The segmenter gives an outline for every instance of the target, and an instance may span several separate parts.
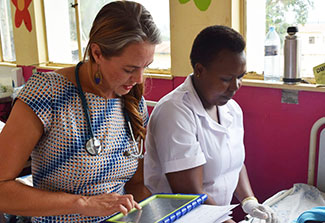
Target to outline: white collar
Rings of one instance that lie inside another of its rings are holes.
[[[192,78],[191,78],[193,74],[189,74],[191,75],[188,75],[182,86],[182,90],[186,92],[189,92],[191,94],[187,94],[191,102],[192,106],[192,110],[198,115],[203,117],[207,119],[211,119],[204,108],[202,103],[193,85]],[[232,124],[233,120],[233,115],[232,115],[230,110],[229,109],[229,100],[225,105],[219,106],[218,107],[219,117],[223,127],[227,128]],[[214,124],[210,127],[216,126]],[[218,123],[214,122],[213,123],[217,124]],[[208,122],[211,123],[211,121]]]

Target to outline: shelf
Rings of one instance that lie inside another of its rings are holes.
[[[247,79],[243,79],[243,86],[262,87],[267,88],[286,89],[291,90],[306,91],[321,92],[325,92],[325,86],[321,86],[313,84],[301,84],[303,83],[295,84],[285,84],[282,82],[267,82],[263,80],[257,80]]]

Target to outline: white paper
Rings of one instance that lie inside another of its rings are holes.
[[[5,125],[5,123],[1,121],[0,122],[0,133]]]
[[[183,216],[179,219],[174,222],[177,223],[195,223],[199,222],[210,223],[221,223],[231,218],[230,216],[232,213],[232,209],[238,205],[219,206],[213,205],[204,205],[204,204],[195,208],[188,213]]]

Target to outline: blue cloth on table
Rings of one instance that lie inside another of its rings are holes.
[[[325,206],[320,206],[322,207],[316,207],[302,213],[295,222],[298,223],[306,223],[304,222],[309,221],[324,222],[325,220]]]

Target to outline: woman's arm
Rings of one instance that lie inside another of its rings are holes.
[[[251,187],[247,172],[246,166],[244,164],[239,175],[239,180],[235,191],[235,195],[239,202],[242,202],[245,198],[254,196],[254,194]]]
[[[143,159],[139,159],[138,162],[138,167],[136,172],[132,178],[126,183],[125,187],[126,193],[132,194],[134,196],[135,200],[139,202],[148,197],[151,195],[151,192],[146,188],[144,184],[143,167]]]
[[[131,195],[119,195],[114,193],[95,196],[90,197],[59,192],[50,192],[29,187],[14,180],[22,170],[32,151],[43,134],[43,124],[29,106],[17,99],[6,124],[0,135],[0,198],[0,212],[18,215],[31,216],[63,215],[77,213],[92,216],[107,216],[119,211],[126,213],[134,207],[140,207],[133,199]]]
[[[177,172],[167,173],[166,176],[173,193],[177,193],[196,194],[204,194],[203,187],[203,166],[199,166],[197,167]],[[204,203],[207,204],[216,205],[215,201],[210,197],[208,195],[208,199]]]
[[[43,133],[43,126],[40,120],[28,106],[20,100],[17,99],[6,124],[0,135],[0,139],[1,143],[0,148],[0,198],[0,210],[7,213],[26,215],[30,215],[53,214],[49,212],[60,212],[58,209],[62,208],[62,212],[66,207],[65,213],[71,211],[72,204],[78,200],[78,196],[64,196],[63,193],[50,193],[38,190],[15,181],[15,179],[22,170],[32,151],[36,144],[39,140]],[[59,208],[59,207],[62,201],[67,202]],[[52,206],[58,206],[55,208]]]

